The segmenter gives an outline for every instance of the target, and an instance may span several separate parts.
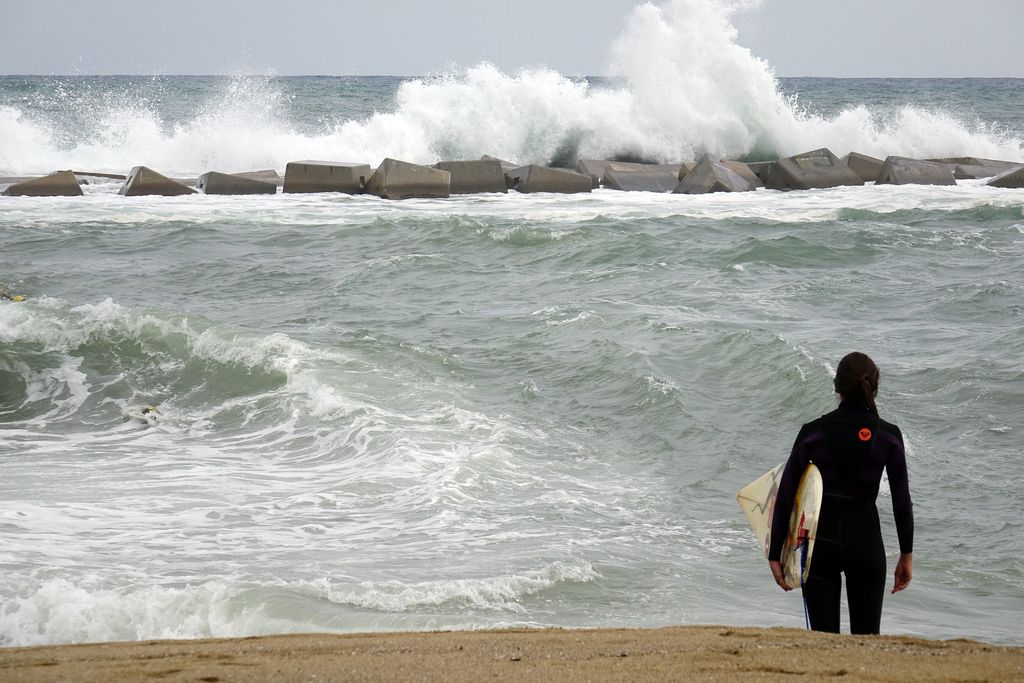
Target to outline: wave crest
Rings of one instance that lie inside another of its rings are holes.
[[[231,171],[270,167],[283,169],[288,160],[322,158],[378,163],[387,156],[420,163],[494,155],[522,163],[573,164],[578,157],[640,159],[665,162],[690,161],[706,152],[721,158],[773,158],[825,146],[840,154],[853,150],[876,156],[938,157],[967,155],[1024,160],[1024,143],[1019,134],[944,110],[932,110],[910,103],[883,112],[854,104],[831,116],[809,112],[783,92],[771,66],[737,43],[736,15],[760,4],[757,0],[673,0],[661,3],[644,3],[633,9],[611,51],[611,84],[567,77],[548,69],[526,69],[510,75],[487,63],[400,84],[390,110],[358,118],[343,112],[300,123],[301,112],[289,113],[291,98],[310,98],[308,92],[288,95],[285,82],[264,76],[237,78],[178,123],[167,125],[156,108],[131,91],[63,105],[87,110],[88,130],[84,135],[58,113],[47,119],[35,110],[61,110],[61,101],[0,107],[0,173],[35,173],[70,167],[120,172],[143,162],[170,174],[191,175],[213,169]],[[324,89],[303,107],[317,110],[338,93]],[[317,86],[330,89],[330,78]]]

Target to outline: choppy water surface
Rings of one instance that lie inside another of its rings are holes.
[[[341,196],[122,198],[114,185],[88,185],[84,198],[0,198],[0,284],[29,299],[0,305],[0,645],[290,632],[489,627],[514,625],[617,626],[713,623],[801,626],[801,600],[775,589],[733,496],[738,489],[786,457],[800,424],[831,409],[830,376],[839,357],[856,348],[872,354],[882,367],[881,410],[905,431],[917,522],[914,584],[886,603],[883,631],[1021,644],[1024,590],[1022,478],[1024,194],[963,180],[958,187],[881,187],[697,197],[599,191],[587,196],[497,195],[397,202]],[[638,70],[645,26],[661,20],[670,37],[679,17],[638,14],[617,49],[617,79],[586,83],[546,72],[507,75],[485,66],[437,79],[0,79],[0,176],[76,167],[121,172],[141,162],[173,175],[273,167],[301,158],[432,160],[490,153],[526,161],[625,152],[677,160],[697,150],[749,158],[828,145],[836,151],[1023,158],[1018,81],[775,81],[765,65],[727,43],[711,80],[685,69],[687,54],[659,48],[663,98]],[[703,129],[683,96],[704,81],[724,84],[701,100],[719,111]],[[896,547],[885,485],[880,504],[892,564]],[[161,411],[154,426],[132,417],[148,404]]]
[[[589,197],[495,196],[395,203],[361,197],[123,199],[94,186],[81,199],[9,200],[0,216],[3,270],[29,301],[0,304],[3,535],[0,632],[6,644],[315,630],[417,629],[522,624],[579,626],[725,622],[800,625],[800,600],[775,592],[732,495],[747,481],[785,457],[799,424],[831,408],[830,371],[847,349],[867,349],[883,366],[882,410],[905,429],[918,522],[915,585],[887,606],[885,630],[1018,642],[1024,589],[1020,534],[1021,263],[1024,198],[1020,193],[970,185],[953,188],[855,188],[819,192],[695,198],[600,191]],[[152,403],[163,418],[148,429],[122,413]]]

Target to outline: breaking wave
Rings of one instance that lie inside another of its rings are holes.
[[[176,174],[283,167],[289,159],[316,158],[378,162],[389,156],[421,163],[491,154],[520,162],[571,163],[578,157],[621,157],[660,161],[690,160],[705,152],[729,158],[771,158],[827,145],[840,155],[852,150],[878,156],[893,154],[920,157],[973,155],[1024,161],[1024,142],[1017,132],[951,111],[908,104],[883,111],[859,104],[827,116],[804,109],[782,90],[771,66],[737,43],[736,15],[759,4],[758,0],[673,0],[639,5],[628,15],[622,34],[610,50],[610,82],[571,78],[541,67],[507,74],[486,63],[448,73],[401,82],[389,110],[362,116],[343,111],[303,122],[294,105],[309,95],[288,95],[288,79],[254,76],[231,79],[177,122],[166,122],[162,110],[131,90],[97,97],[83,108],[81,99],[62,97],[91,121],[85,137],[57,114],[40,115],[30,106],[0,104],[0,174],[34,173],[69,167],[121,172],[140,162]],[[332,79],[321,79],[325,94],[331,96]]]

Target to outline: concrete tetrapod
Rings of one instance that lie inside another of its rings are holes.
[[[992,177],[1019,166],[1021,162],[1013,162],[971,157],[926,159],[930,162],[945,164],[953,168],[955,179],[975,179]]]
[[[196,193],[193,189],[144,166],[137,166],[132,168],[118,194],[125,196],[141,196],[145,195],[176,196]]]
[[[442,198],[449,197],[451,192],[451,174],[447,171],[388,158],[386,158],[366,183],[365,192],[386,199],[396,200],[410,198]]]
[[[209,195],[238,195],[261,194],[277,194],[277,184],[234,175],[211,171],[199,177],[196,187],[199,191]]]
[[[534,165],[505,170],[508,187],[522,193],[536,193],[540,192],[561,193],[588,193],[592,191],[592,178],[587,175],[567,170]]]
[[[738,161],[728,160],[720,160],[719,163],[735,173],[744,179],[755,189],[764,187],[764,182],[754,172],[747,163]]]
[[[842,162],[862,179],[866,182],[873,182],[877,180],[881,172],[884,163],[883,160],[855,152],[851,152],[840,159]]]
[[[943,164],[896,156],[888,156],[884,163],[876,184],[881,185],[885,184],[904,185],[909,184],[932,185],[957,185],[951,168]]]
[[[774,161],[765,161],[761,162],[751,162],[747,164],[752,173],[761,180],[763,186],[767,186],[767,183],[776,162]]]
[[[369,164],[306,160],[287,163],[283,187],[283,193],[313,193],[336,192],[351,194],[360,194],[371,175],[371,170]]]
[[[678,186],[678,178],[680,171],[680,165],[674,165],[624,164],[620,162],[612,162],[607,165],[604,173],[603,184],[607,189],[626,191],[671,192]]]
[[[256,180],[280,186],[283,184],[283,179],[275,169],[262,170],[234,173],[230,175],[240,178],[246,178],[252,180]]]
[[[67,196],[82,196],[83,192],[75,175],[70,171],[58,171],[45,176],[11,185],[2,193],[6,196],[21,196],[44,197]]]
[[[434,168],[450,173],[450,194],[499,193],[507,193],[506,179],[500,161],[496,159],[482,159],[469,161],[443,161],[435,164]]]
[[[611,161],[607,160],[583,159],[579,159],[575,168],[577,172],[585,175],[589,175],[592,179],[592,188],[596,189],[603,184],[605,172]]]
[[[754,191],[756,187],[721,163],[713,160],[706,154],[677,186],[673,193],[680,194],[702,194],[718,192],[739,192]]]
[[[822,148],[816,150],[778,160],[772,165],[770,174],[765,182],[766,188],[780,190],[802,190],[830,188],[840,186],[855,186],[864,184],[864,180],[843,163],[828,149]]]
[[[1000,174],[988,181],[987,185],[1000,188],[1011,189],[1024,189],[1024,165],[1019,165]]]

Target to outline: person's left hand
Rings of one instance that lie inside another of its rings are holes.
[[[912,576],[912,555],[908,553],[901,555],[896,565],[894,586],[891,592],[894,594],[907,588],[911,582]]]

